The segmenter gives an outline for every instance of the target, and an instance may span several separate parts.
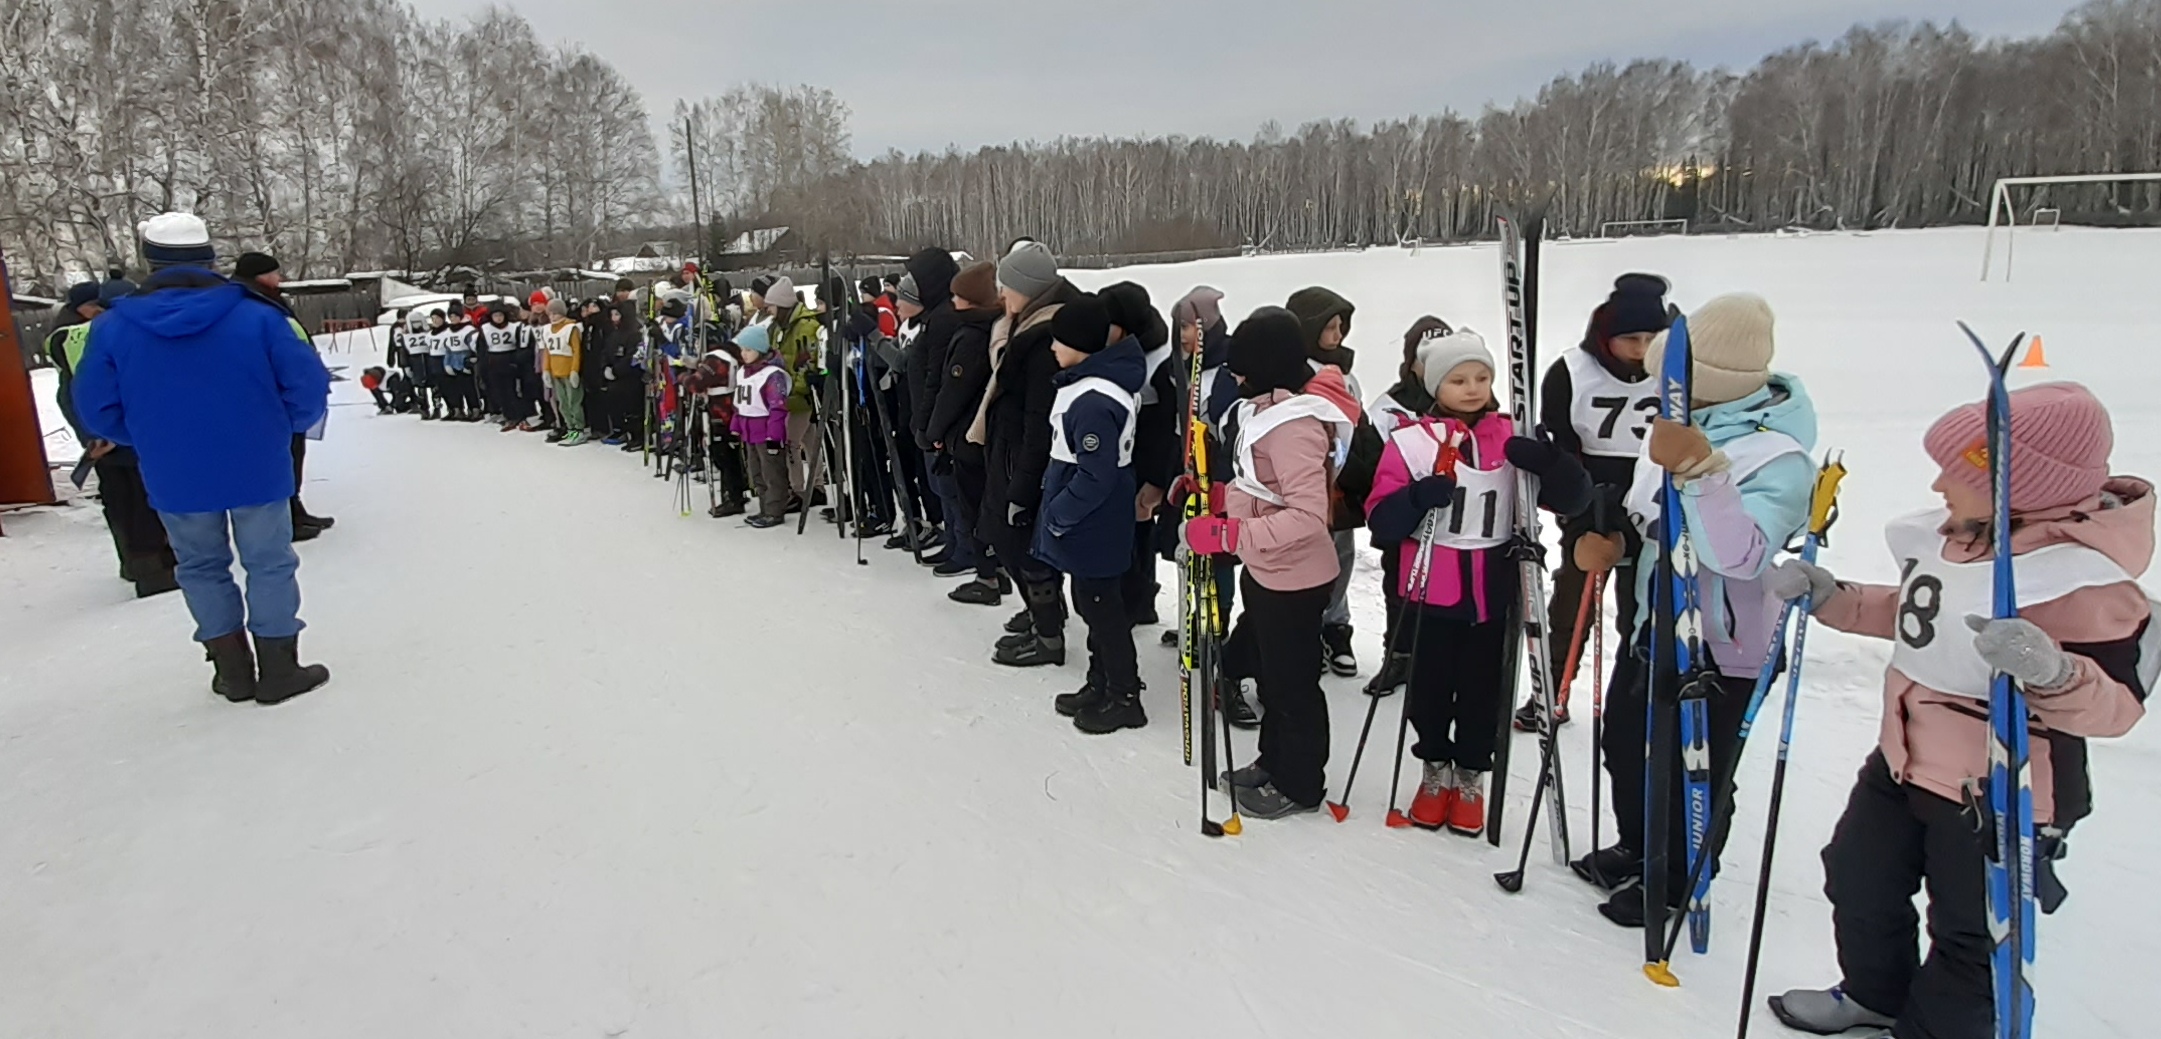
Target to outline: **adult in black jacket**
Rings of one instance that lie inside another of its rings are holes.
[[[1118,342],[1131,335],[1143,350],[1144,387],[1138,396],[1133,464],[1136,486],[1133,556],[1120,587],[1121,597],[1134,626],[1158,623],[1156,604],[1160,588],[1154,550],[1157,519],[1171,486],[1183,468],[1180,429],[1185,401],[1177,397],[1176,382],[1167,370],[1172,353],[1169,328],[1144,287],[1130,281],[1109,285],[1097,293],[1112,321],[1111,342]]]
[[[940,515],[942,498],[931,481],[929,457],[932,448],[925,431],[936,399],[939,372],[945,368],[947,349],[958,322],[951,298],[951,284],[959,269],[948,249],[928,246],[907,260],[906,268],[915,285],[920,314],[915,319],[916,333],[904,356],[902,391],[903,406],[897,420],[904,423],[905,429],[895,431],[909,493],[924,516]],[[950,552],[936,562],[945,562]]]
[[[976,578],[957,587],[948,596],[956,602],[997,607],[1002,599],[998,567],[979,526],[986,481],[986,457],[982,447],[969,441],[968,432],[991,376],[990,349],[992,330],[1002,312],[995,283],[995,264],[979,262],[960,272],[953,280],[950,304],[954,310],[954,326],[940,366],[931,373],[936,377],[930,410],[924,425],[924,436],[931,446],[933,483],[944,503],[950,554],[941,574],[973,573]]]
[[[1059,574],[1034,558],[1030,551],[1051,448],[1055,377],[1061,369],[1052,350],[1051,322],[1064,305],[1081,293],[1057,272],[1054,256],[1037,242],[1022,242],[998,264],[998,281],[1007,312],[992,336],[993,374],[986,394],[981,431],[987,457],[985,498],[979,527],[1026,598],[1033,628],[1001,644],[996,661],[1013,666],[1063,665],[1064,658],[1062,582]]]
[[[136,291],[133,283],[116,277],[102,284],[87,281],[71,288],[57,326],[48,334],[45,350],[59,374],[58,403],[64,417],[84,451],[84,462],[98,475],[100,504],[117,554],[121,579],[134,583],[138,599],[179,589],[175,573],[177,562],[160,515],[150,504],[135,449],[93,436],[82,423],[73,401],[73,374],[88,352],[90,322],[118,299]]]
[[[580,338],[582,345],[581,376],[587,403],[586,418],[592,436],[603,439],[617,435],[608,390],[610,374],[616,367],[616,358],[604,301],[596,297],[585,301],[579,308]]]
[[[289,301],[282,293],[282,276],[278,261],[267,253],[247,252],[236,258],[233,279],[254,298],[278,309],[297,325],[297,316]],[[304,477],[307,434],[297,433],[292,436],[291,447],[295,478],[295,492],[289,502],[295,542],[312,540],[336,524],[333,517],[312,515],[304,506],[300,492]]]
[[[603,392],[612,399],[608,408],[616,435],[622,438],[624,451],[641,450],[647,420],[646,391],[642,366],[645,337],[645,320],[634,297],[634,288],[628,279],[618,280],[613,299],[606,305],[611,314],[604,314],[614,379],[603,383]],[[655,372],[654,377],[666,377],[666,372]]]

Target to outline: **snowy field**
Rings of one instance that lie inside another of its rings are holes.
[[[1213,842],[1196,833],[1196,777],[1179,764],[1174,656],[1140,632],[1151,727],[1111,737],[1081,737],[1048,704],[1081,681],[1083,663],[1016,674],[988,662],[1003,610],[949,604],[944,583],[875,546],[867,568],[821,523],[806,537],[674,514],[671,489],[613,450],[562,451],[487,428],[374,417],[358,384],[342,382],[329,439],[310,452],[308,503],[339,526],[303,547],[308,655],[334,668],[331,686],[280,709],[237,708],[214,699],[180,599],[130,600],[93,504],[7,515],[0,551],[0,1037],[1420,1036],[1680,1038],[1731,1034],[1776,724],[1750,752],[1709,956],[1678,955],[1681,990],[1656,989],[1638,972],[1642,940],[1595,915],[1597,896],[1537,848],[1524,894],[1501,894],[1489,874],[1511,865],[1535,771],[1535,744],[1519,741],[1507,846],[1381,826],[1387,777],[1370,756],[1346,825],[1311,815]],[[1921,430],[1984,382],[1952,319],[1965,317],[1993,341],[2022,329],[2044,335],[2052,377],[2087,380],[2117,414],[2119,472],[2161,475],[2159,232],[2021,234],[2016,283],[1978,284],[1979,232],[1963,231],[1558,243],[1546,248],[1545,355],[1572,345],[1617,272],[1666,273],[1685,308],[1729,289],[1762,291],[1779,311],[1780,366],[1803,375],[1853,473],[1826,564],[1853,578],[1890,579],[1880,524],[1929,500]],[[2161,734],[2151,725],[2093,751],[2098,814],[2078,828],[2063,873],[2073,898],[2040,932],[2040,1036],[2141,1036],[2147,967],[2161,958],[2161,905],[2145,866],[2161,858]],[[1837,980],[1817,858],[1876,729],[1885,648],[1817,629],[1812,638],[1765,951],[1764,992]],[[1232,317],[1312,283],[1331,285],[1359,306],[1350,340],[1368,396],[1390,384],[1404,327],[1427,311],[1492,334],[1500,327],[1495,250],[1490,246],[1230,260],[1079,275],[1085,285],[1139,279],[1164,307],[1195,283],[1223,288]],[[1589,837],[1587,682],[1565,737],[1578,851]],[[1329,679],[1339,787],[1366,705],[1360,679]],[[1355,601],[1366,674],[1380,658],[1378,570],[1368,552]]]

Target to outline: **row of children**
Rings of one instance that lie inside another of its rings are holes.
[[[995,658],[1008,665],[1064,662],[1062,585],[1087,627],[1088,679],[1055,705],[1089,733],[1145,725],[1131,629],[1154,616],[1155,530],[1238,578],[1223,662],[1242,691],[1224,709],[1261,729],[1257,759],[1222,778],[1246,816],[1268,819],[1314,811],[1324,802],[1330,737],[1319,673],[1348,661],[1349,532],[1363,526],[1382,553],[1389,653],[1366,692],[1383,697],[1403,687],[1423,774],[1408,815],[1417,825],[1477,835],[1508,698],[1509,615],[1521,593],[1509,530],[1518,469],[1536,476],[1540,505],[1562,518],[1563,546],[1548,623],[1555,650],[1580,643],[1581,597],[1613,588],[1620,661],[1604,699],[1603,752],[1617,839],[1572,864],[1607,895],[1599,911],[1620,926],[1643,926],[1646,859],[1664,863],[1671,911],[1690,890],[1685,827],[1670,826],[1664,855],[1646,856],[1646,771],[1680,762],[1646,762],[1648,587],[1664,522],[1655,488],[1675,477],[1704,613],[1711,776],[1733,776],[1743,714],[1760,675],[1782,656],[1780,613],[1805,594],[1822,623],[1895,642],[1879,749],[1869,757],[1825,856],[1843,983],[1774,998],[1780,1018],[1807,1031],[1879,1027],[1904,1038],[1984,1035],[1992,1012],[1977,790],[1987,773],[1986,677],[2012,674],[2031,696],[2044,892],[2061,892],[2050,865],[2071,824],[2091,811],[2084,739],[2122,735],[2139,719],[2154,666],[2149,602],[2137,582],[2153,555],[2154,496],[2147,481],[2111,475],[2112,422],[2096,397],[2077,384],[2041,384],[2012,393],[2012,512],[2025,618],[1987,622],[1990,501],[1980,405],[1948,413],[1925,438],[1942,504],[1892,525],[1900,585],[1854,585],[1784,554],[1806,526],[1816,474],[1815,406],[1800,378],[1775,368],[1774,313],[1760,296],[1721,295],[1690,315],[1693,398],[1688,424],[1660,421],[1654,384],[1671,320],[1664,279],[1626,274],[1591,315],[1584,338],[1543,373],[1538,429],[1521,429],[1496,407],[1496,358],[1478,334],[1426,316],[1405,332],[1395,385],[1362,405],[1345,345],[1354,307],[1328,289],[1305,289],[1230,326],[1217,290],[1197,287],[1161,317],[1131,282],[1085,294],[1058,275],[1047,249],[1023,239],[996,265],[978,264],[945,281],[942,249],[918,254],[900,291],[897,371],[921,375],[903,388],[932,402],[913,439],[942,510],[947,572],[989,560],[966,602],[991,602],[1008,579],[1027,599]],[[1197,483],[1178,432],[1197,420],[1219,483],[1194,520],[1179,519]],[[1911,895],[1927,885],[1932,948],[1924,961]],[[1712,832],[1703,851],[1714,870],[1724,833]],[[1540,711],[1526,705],[1520,727],[1541,728]],[[1684,817],[1678,782],[1668,817]]]

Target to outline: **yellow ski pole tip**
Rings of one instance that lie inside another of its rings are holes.
[[[1672,972],[1668,961],[1645,964],[1643,969],[1646,976],[1657,985],[1670,988],[1677,988],[1680,984],[1679,980]]]

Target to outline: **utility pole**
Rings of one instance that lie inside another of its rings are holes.
[[[686,113],[683,129],[693,211],[693,217],[697,236],[694,249],[702,272],[706,267],[706,255],[708,230],[703,220],[698,178],[696,145],[694,132],[694,114]]]

